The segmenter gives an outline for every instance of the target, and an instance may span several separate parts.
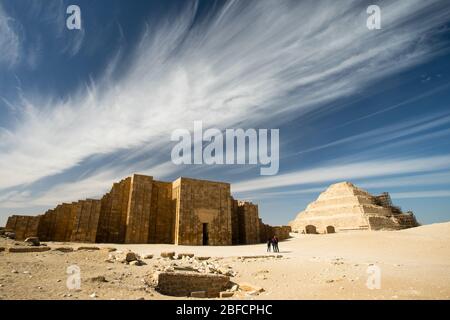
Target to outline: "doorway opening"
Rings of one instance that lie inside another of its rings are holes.
[[[307,225],[305,228],[306,234],[317,234],[317,231],[315,226],[313,225]]]
[[[202,225],[203,227],[202,231],[203,235],[203,245],[208,245],[208,223],[203,223]]]

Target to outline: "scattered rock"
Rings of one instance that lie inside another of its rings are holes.
[[[126,253],[125,260],[130,263],[130,262],[137,261],[138,261],[139,256],[135,253],[131,251],[130,251]]]
[[[166,258],[174,259],[175,253],[176,252],[161,252],[161,257]]]
[[[249,292],[256,292],[258,293],[266,291],[261,287],[260,287],[246,283],[242,283],[240,284],[239,285],[239,289],[243,291]]]
[[[13,253],[19,253],[36,252],[42,252],[50,250],[50,248],[45,246],[34,247],[30,247],[28,246],[26,247],[12,247],[8,248],[8,252]]]
[[[130,262],[139,260],[139,255],[131,251],[124,252],[122,251],[118,251],[114,253],[112,253],[110,254],[107,260],[107,262],[118,261],[122,263],[130,263]]]
[[[29,237],[25,239],[24,242],[29,245],[34,246],[40,246],[40,242],[38,237]]]
[[[239,287],[239,285],[238,284],[234,284],[230,289],[230,292],[234,292],[238,291]]]
[[[97,295],[95,292],[89,295],[91,298],[96,298],[97,296]]]
[[[15,232],[5,232],[4,235],[6,238],[11,239],[15,239],[16,235]]]
[[[117,251],[117,249],[112,247],[105,247],[101,249],[108,251],[106,252],[113,252]]]
[[[80,246],[82,247],[78,247],[77,250],[78,251],[89,251],[100,250],[100,248],[99,247],[91,246]]]
[[[0,252],[1,252],[5,251],[5,247],[0,247]]]
[[[220,274],[233,277],[237,274],[232,270],[224,267],[223,267],[221,267],[217,269],[217,272]]]
[[[178,255],[178,259],[183,259],[181,258],[186,257],[193,258],[194,256],[194,254],[192,253],[179,253]]]
[[[108,282],[104,276],[98,276],[90,278],[90,281],[95,282]]]
[[[70,247],[58,247],[51,249],[54,251],[66,252],[65,253],[69,252],[73,252],[74,250],[74,248]]]
[[[164,272],[174,272],[175,268],[174,270],[174,267],[170,266],[168,266],[164,268]]]
[[[23,274],[30,274],[30,272],[28,271],[23,271]]]
[[[195,257],[195,258],[200,261],[208,260],[211,258],[208,256],[199,256]]]
[[[14,273],[18,273],[18,271],[14,269],[10,272]]]
[[[185,271],[198,272],[199,270],[191,266],[174,266],[173,269],[177,271]]]
[[[256,290],[251,291],[246,293],[248,295],[254,296],[259,295],[260,292]]]
[[[152,259],[153,258],[153,254],[148,254],[144,255],[143,259]]]
[[[136,260],[132,261],[128,264],[135,266],[141,266],[146,264],[146,263],[140,260]]]

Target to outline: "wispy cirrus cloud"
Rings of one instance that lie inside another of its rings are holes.
[[[245,118],[247,128],[269,120],[274,126],[291,118],[290,112],[295,111],[296,116],[334,100],[354,93],[379,79],[423,62],[440,53],[442,48],[431,40],[437,30],[450,16],[450,8],[437,1],[380,2],[383,12],[383,29],[375,32],[366,29],[366,8],[358,2],[348,0],[331,7],[328,2],[229,1],[217,13],[196,21],[197,5],[188,3],[185,11],[160,24],[149,23],[127,67],[118,77],[114,72],[117,61],[112,61],[104,76],[82,87],[69,98],[62,100],[53,97],[27,96],[16,103],[22,111],[13,125],[0,131],[0,190],[27,185],[49,176],[60,174],[77,166],[89,157],[124,151],[131,157],[143,150],[157,150],[167,146],[171,131],[176,128],[191,128],[194,120],[201,119],[206,125],[224,128],[237,125]],[[381,174],[378,162],[368,162],[363,164],[341,165],[308,172],[309,176],[323,177],[327,174],[337,179],[336,168],[348,173],[362,171],[372,175]],[[406,172],[404,168],[420,171],[426,163],[441,166],[447,157],[425,159],[392,161],[391,167],[385,167],[383,173]],[[295,184],[303,179],[300,175],[293,177],[282,175],[272,179],[243,182],[234,187],[238,190]],[[74,181],[72,196],[76,199],[89,183],[87,176],[85,181]],[[117,170],[101,181],[105,181],[122,172]]]
[[[438,156],[409,159],[379,159],[371,161],[363,161],[352,163],[333,163],[328,165],[324,165],[314,168],[295,171],[271,177],[264,177],[252,179],[235,183],[232,187],[233,192],[243,192],[307,184],[314,183],[338,181],[348,179],[356,179],[387,176],[394,175],[419,173],[436,171],[450,168],[450,154],[443,156]]]
[[[0,2],[0,67],[13,65],[19,60],[20,56],[20,44],[21,40],[17,31],[17,22],[11,17],[7,15],[3,8]]]

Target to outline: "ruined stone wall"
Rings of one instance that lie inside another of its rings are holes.
[[[16,222],[17,224],[18,215],[11,215],[13,216],[8,217],[7,222],[5,228],[8,230],[15,230]]]
[[[267,242],[269,238],[272,238],[274,234],[273,233],[272,227],[262,222],[262,219],[259,219],[259,228],[260,242]]]
[[[231,245],[232,241],[231,218],[231,204],[230,185],[226,183],[208,181],[184,178],[180,178],[173,183],[173,196],[176,202],[175,244],[188,245],[202,245],[204,240],[203,235],[204,224],[206,224],[207,230],[208,245]]]
[[[240,231],[239,224],[239,216],[238,201],[233,198],[231,198],[231,214],[232,234],[232,245],[236,245],[240,244],[240,240],[239,231]]]
[[[124,243],[125,241],[127,216],[131,181],[131,177],[124,179],[117,183],[114,183],[111,191],[102,197],[101,202],[101,206],[96,239],[96,242],[111,243]]]
[[[280,240],[284,240],[289,238],[290,237],[289,233],[291,232],[291,227],[289,226],[275,226],[273,227],[272,227],[274,235]]]
[[[260,225],[259,223],[258,206],[250,202],[238,201],[237,206],[237,213],[238,235],[238,244],[251,244],[260,243],[260,234],[259,229]]]
[[[38,229],[38,236],[41,241],[50,241],[54,238],[53,237],[55,226],[55,214],[53,210],[47,210],[42,217],[41,217]]]
[[[72,205],[72,216],[74,216],[71,236],[69,241],[78,242],[95,242],[97,233],[99,217],[100,216],[101,202],[100,200],[96,200],[88,199],[89,200],[78,201]]]
[[[59,205],[53,210],[55,215],[55,219],[53,232],[52,237],[52,241],[69,241],[72,233],[74,215],[73,217],[72,212],[72,204],[62,203],[64,204]]]
[[[150,226],[149,230],[148,243],[174,243],[175,215],[175,200],[172,200],[172,183],[166,182],[162,182],[154,180],[152,189],[150,217]]]
[[[212,274],[206,274],[183,272],[162,272],[156,275],[156,290],[162,294],[182,297],[182,296],[186,297],[190,296],[192,292],[205,291],[207,297],[213,298],[214,297],[218,297],[220,292],[225,290],[229,285],[229,278],[228,276]]]
[[[150,225],[150,215],[153,178],[149,176],[137,175],[132,176],[131,184],[128,207],[126,225],[126,230],[125,243],[147,243],[149,235]]]
[[[259,226],[260,242],[267,242],[268,239],[273,237],[276,236],[280,241],[283,240],[290,238],[289,232],[293,232],[292,231],[290,226],[271,226],[263,223],[261,219],[259,219]]]
[[[388,217],[384,216],[378,216],[374,215],[372,216],[368,216],[369,225],[371,230],[399,230],[418,226],[418,223],[413,215],[403,214],[397,214]]]
[[[29,216],[15,215],[10,217],[9,217],[6,225],[6,229],[10,230],[14,230],[15,234],[15,238],[18,240],[23,240],[29,237],[37,237],[38,233],[39,222],[42,216]]]
[[[247,202],[240,202],[233,199],[230,194],[230,185],[226,183],[184,178],[180,178],[172,183],[157,181],[150,176],[134,175],[114,184],[109,192],[99,200],[89,199],[71,203],[62,203],[38,218],[13,216],[8,219],[7,227],[16,231],[19,238],[29,235],[37,236],[43,241],[63,241],[117,243],[170,243],[190,245],[216,245],[249,244],[260,242],[263,236],[275,232],[259,220],[257,206]],[[262,231],[259,226],[264,226]]]

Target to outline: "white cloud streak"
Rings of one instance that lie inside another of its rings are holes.
[[[403,192],[395,193],[391,194],[392,198],[396,199],[413,198],[445,198],[450,197],[450,190],[434,190],[430,191],[426,191],[408,192]]]
[[[216,15],[191,28],[196,6],[190,7],[178,17],[160,25],[150,25],[144,34],[127,71],[118,79],[111,78],[114,60],[103,78],[89,84],[64,101],[32,96],[20,102],[22,113],[16,123],[0,132],[0,189],[29,184],[43,178],[61,173],[76,166],[91,156],[141,148],[155,150],[167,144],[174,128],[191,128],[194,120],[201,120],[209,126],[230,127],[247,118],[246,127],[270,119],[274,125],[288,119],[286,115],[293,111],[298,115],[309,109],[359,90],[380,78],[430,59],[436,53],[436,47],[424,39],[450,16],[450,8],[437,5],[438,1],[417,1],[381,2],[383,13],[383,29],[377,33],[366,29],[366,10],[355,1],[340,1],[338,6],[329,6],[328,2],[255,1],[251,3],[231,1]],[[425,169],[419,160],[392,161],[391,165],[378,170],[379,162],[346,165],[308,171],[309,180],[326,179],[327,174],[337,178],[334,169],[342,169],[346,172],[367,172],[372,175]],[[305,179],[303,175],[281,175],[269,180],[257,180],[241,183],[236,187],[241,190],[294,184]],[[89,184],[98,187],[94,177],[83,182],[74,182],[72,197],[77,198]],[[439,167],[447,158],[433,158],[428,161]],[[424,19],[412,20],[419,14]]]
[[[8,66],[13,65],[19,60],[20,48],[20,39],[14,27],[16,23],[13,18],[7,15],[0,2],[0,68],[2,64]]]
[[[240,192],[260,190],[283,187],[314,183],[336,181],[354,179],[386,176],[400,174],[407,174],[427,172],[446,169],[450,168],[450,155],[446,156],[438,156],[425,158],[409,159],[388,159],[372,161],[364,161],[355,163],[335,164],[304,170],[295,171],[271,177],[257,178],[232,184],[232,192]]]

